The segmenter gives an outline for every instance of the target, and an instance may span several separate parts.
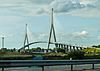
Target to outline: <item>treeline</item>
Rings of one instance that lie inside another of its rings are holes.
[[[10,49],[6,48],[2,48],[1,47],[0,52],[14,52],[18,50],[16,48]]]
[[[93,45],[92,47],[96,48],[100,48],[100,45]]]

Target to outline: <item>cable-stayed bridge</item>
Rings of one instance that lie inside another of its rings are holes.
[[[84,47],[72,45],[64,43],[61,43],[57,42],[55,31],[53,19],[53,9],[52,7],[51,20],[51,24],[49,36],[48,41],[37,41],[29,43],[27,31],[27,25],[26,23],[25,33],[24,46],[19,50],[25,50],[25,49],[27,46],[29,50],[29,46],[34,44],[43,43],[41,44],[46,43],[48,44],[47,48],[47,52],[48,52],[50,48],[50,44],[54,44],[56,48],[61,48],[65,50],[66,52],[76,50],[80,50],[84,49]],[[53,33],[54,42],[51,42],[52,35]],[[27,44],[26,45],[26,43],[27,43]]]
[[[60,48],[65,49],[66,52],[68,52],[76,50],[80,50],[84,49],[84,47],[78,46],[67,44],[55,42],[51,42],[48,44],[53,44],[57,47],[55,48]],[[28,44],[21,48],[21,49],[25,49],[25,48],[30,46],[31,45],[37,44],[40,43],[49,43],[45,41],[35,41],[37,42],[32,42]],[[49,50],[49,49],[48,48],[48,50]]]

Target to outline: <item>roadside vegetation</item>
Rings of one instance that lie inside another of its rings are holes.
[[[66,53],[64,49],[60,48],[49,49],[52,51],[48,53],[32,53],[35,52],[42,52],[46,49],[41,49],[40,47],[34,48],[31,49],[26,51],[27,52],[19,52],[17,49],[13,48],[15,49],[10,49],[4,48],[0,49],[0,60],[5,59],[6,60],[10,60],[14,59],[19,60],[25,60],[29,59],[27,60],[31,59],[35,59],[33,58],[38,56],[39,58],[40,56],[44,59],[51,60],[60,60],[65,59],[63,60],[70,59],[100,59],[100,45],[96,46],[88,47],[86,48],[81,50],[77,50],[69,52]],[[56,53],[55,51],[56,49]]]

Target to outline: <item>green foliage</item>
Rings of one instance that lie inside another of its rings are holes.
[[[15,48],[11,49],[6,48],[2,48],[1,47],[0,52],[16,52],[17,50]]]
[[[54,48],[54,50],[55,50],[59,53],[60,52],[65,53],[65,49],[61,48]]]
[[[82,50],[87,54],[91,55],[96,54],[100,54],[100,49],[98,48],[87,48]]]
[[[85,52],[88,53],[92,53],[97,49],[93,48],[87,48],[82,50]]]
[[[68,53],[67,57],[70,58],[76,59],[80,59],[84,58],[84,56],[85,52],[81,51],[72,51]]]
[[[91,47],[100,48],[100,45],[96,45],[98,46],[94,45]]]
[[[93,55],[87,54],[83,57],[86,59],[100,59],[100,55]]]

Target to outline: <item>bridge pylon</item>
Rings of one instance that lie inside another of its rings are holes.
[[[54,26],[53,22],[54,24],[53,17],[53,9],[52,7],[51,18],[51,25],[50,30],[48,43],[48,47],[47,52],[49,51],[49,48],[51,40],[52,33],[53,33],[54,41],[55,43],[56,41],[56,36]],[[56,44],[55,45],[56,47]]]
[[[25,32],[25,36],[23,49],[25,50],[25,45],[29,44],[28,36],[27,31],[27,25],[26,23]],[[28,48],[29,50],[29,46],[27,46]]]

